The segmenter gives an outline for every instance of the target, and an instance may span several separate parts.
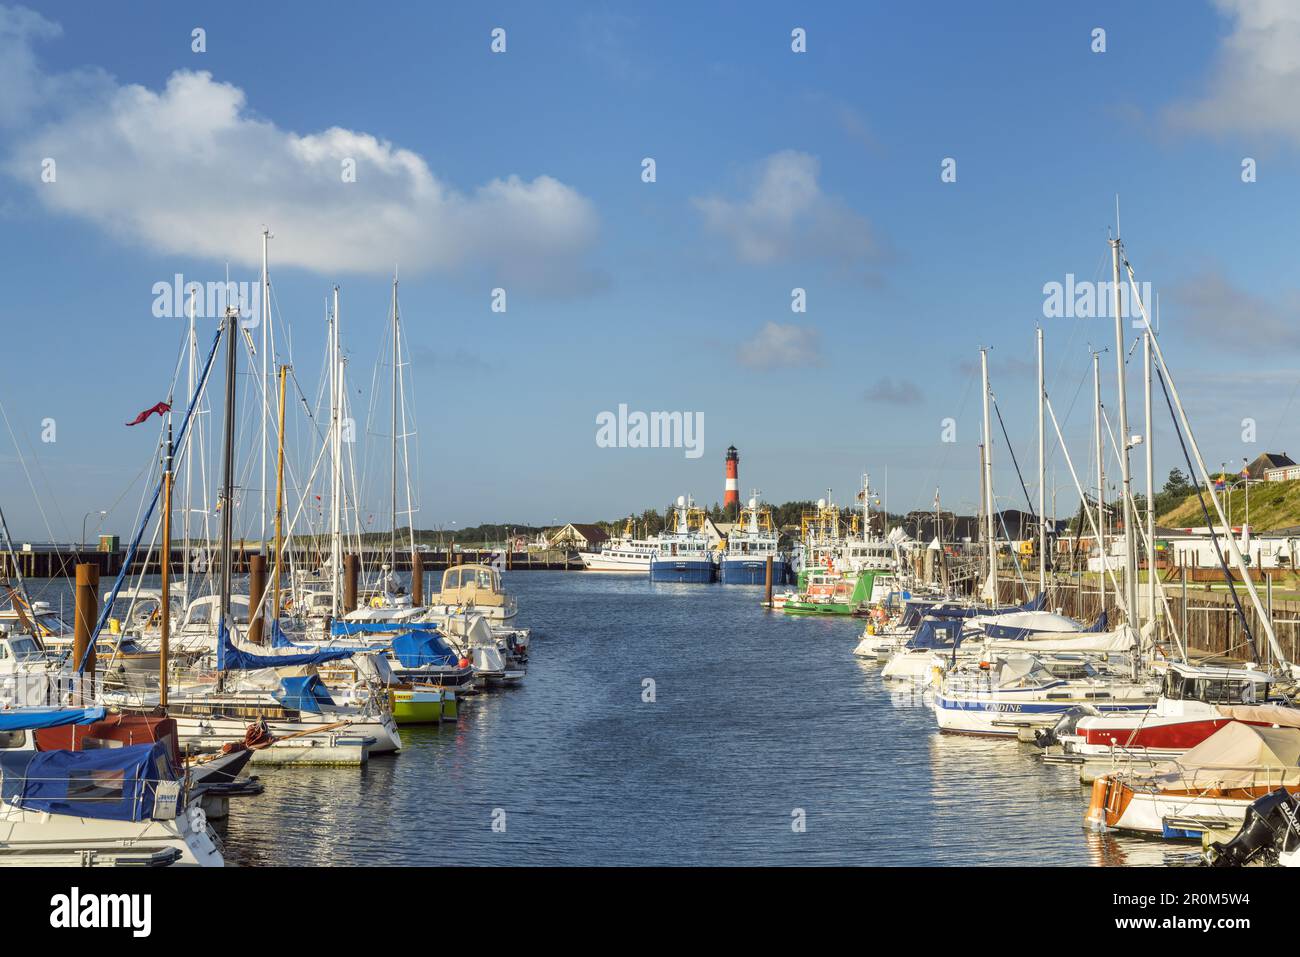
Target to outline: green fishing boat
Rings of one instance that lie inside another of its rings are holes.
[[[785,602],[781,610],[788,614],[849,616],[864,602],[869,600],[872,594],[876,571],[867,570],[860,573],[854,582],[851,577],[837,573],[810,571],[801,572],[800,594],[798,599]]]

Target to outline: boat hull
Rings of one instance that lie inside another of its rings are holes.
[[[644,574],[648,569],[651,563],[651,556],[617,556],[594,552],[580,552],[579,557],[587,571],[617,573],[635,573]]]
[[[1096,699],[1064,698],[1050,701],[1038,700],[1013,701],[985,695],[955,696],[941,692],[935,695],[934,710],[939,728],[943,732],[989,736],[1014,737],[1024,730],[1053,726],[1070,708],[1086,704],[1104,712],[1133,712],[1150,710],[1152,701],[1115,702],[1101,703]]]
[[[723,584],[755,584],[762,585],[766,583],[766,559],[730,558],[723,557],[720,569],[720,579]],[[786,584],[790,579],[789,563],[783,558],[774,558],[772,564],[772,582],[773,586]]]
[[[442,717],[442,693],[436,689],[415,689],[411,690],[390,690],[390,697],[393,718],[398,725],[429,724],[441,723]]]
[[[716,567],[711,559],[681,559],[670,558],[653,560],[650,565],[650,580],[656,582],[697,583],[712,583],[715,579]]]

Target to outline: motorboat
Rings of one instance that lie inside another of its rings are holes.
[[[453,566],[444,571],[439,592],[430,596],[427,605],[427,614],[431,617],[455,615],[471,611],[495,623],[504,624],[509,622],[517,615],[517,600],[504,589],[500,572],[490,565],[473,563]]]
[[[1256,726],[1232,721],[1175,760],[1157,765],[1150,772],[1114,772],[1096,777],[1084,822],[1094,829],[1134,832],[1172,838],[1199,838],[1205,833],[1240,826],[1253,802],[1281,788],[1290,793],[1300,792],[1300,728]]]
[[[1148,713],[1082,715],[1068,732],[1054,733],[1045,744],[1060,745],[1060,754],[1048,754],[1049,762],[1078,764],[1085,784],[1106,770],[1139,770],[1180,756],[1209,738],[1227,724],[1235,721],[1265,727],[1300,727],[1300,709],[1267,702],[1274,675],[1252,668],[1194,665],[1182,662],[1170,662],[1163,677],[1160,696]]]

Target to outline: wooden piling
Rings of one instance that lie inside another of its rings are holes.
[[[771,607],[773,600],[773,557],[769,555],[765,560],[765,589],[766,603],[767,607]]]
[[[424,574],[422,553],[417,550],[412,554],[412,606],[416,608],[422,607],[424,602]]]
[[[356,610],[357,606],[359,563],[357,555],[350,553],[344,556],[344,595],[343,610],[345,614]]]
[[[263,631],[264,625],[265,609],[260,607],[265,593],[267,562],[266,557],[260,553],[251,555],[249,559],[249,605],[251,618],[249,624],[248,639],[251,643],[261,645],[264,641]]]
[[[91,676],[91,690],[96,666],[96,658],[92,640],[98,615],[98,602],[99,568],[97,564],[83,563],[77,565],[75,573],[73,663],[75,671]],[[88,702],[93,698],[93,692],[88,696],[83,689],[82,700]]]

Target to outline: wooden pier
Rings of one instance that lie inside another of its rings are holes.
[[[92,546],[64,545],[45,545],[17,550],[11,555],[0,550],[0,578],[12,578],[17,570],[25,579],[73,577],[77,564],[94,564],[102,577],[117,576],[126,562],[128,549],[101,550]],[[581,571],[584,567],[576,552],[557,550],[506,553],[500,550],[481,548],[421,552],[424,571],[440,573],[452,564],[494,564],[503,571]],[[317,569],[328,555],[314,544],[294,543],[291,558],[286,550],[286,566]],[[192,545],[189,551],[190,573],[204,574],[216,559],[218,548]],[[263,553],[257,542],[238,542],[233,551],[234,572],[246,575],[252,557]],[[143,546],[131,563],[129,574],[161,574],[161,562],[155,550],[151,555]],[[360,552],[361,566],[372,569],[389,562],[388,548],[368,548]],[[172,549],[170,568],[174,575],[186,572],[187,552],[182,546]],[[399,550],[396,559],[396,571],[411,570],[411,552]]]

